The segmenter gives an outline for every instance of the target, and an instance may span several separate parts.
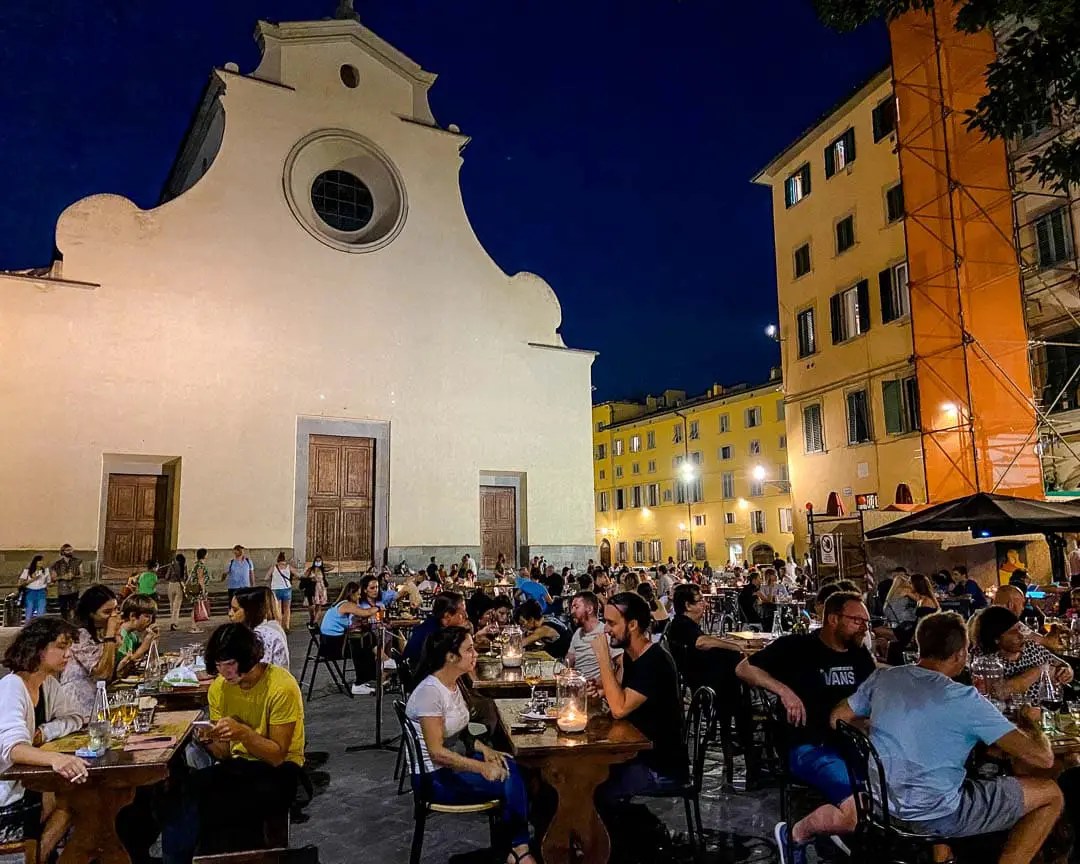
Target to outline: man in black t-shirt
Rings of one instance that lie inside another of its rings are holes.
[[[839,703],[853,694],[875,669],[874,659],[862,644],[871,618],[858,594],[837,591],[825,601],[822,627],[814,633],[785,636],[739,664],[735,673],[748,684],[768,690],[780,697],[788,719],[788,758],[791,775],[816,788],[830,801],[793,826],[777,823],[776,837],[783,864],[792,864],[786,860],[789,836],[798,851],[815,834],[833,835],[853,832],[857,819],[847,767],[839,753],[830,746],[830,712]]]
[[[703,634],[700,624],[705,612],[706,606],[699,586],[691,584],[675,585],[672,598],[675,614],[665,631],[667,640],[677,667],[688,687],[693,691],[702,686],[710,686],[722,701],[726,699],[734,700],[733,688],[737,684],[733,671],[742,658],[741,650],[737,644],[719,637]]]
[[[759,609],[760,575],[757,571],[749,571],[747,575],[747,582],[740,590],[738,596],[738,606],[745,624],[761,624],[761,617]]]
[[[518,611],[518,621],[526,632],[522,647],[534,650],[544,650],[553,657],[561,660],[565,657],[569,649],[572,633],[557,617],[551,615],[545,616],[542,612],[539,603],[535,600],[530,599],[521,604]]]
[[[651,613],[645,600],[634,592],[622,592],[613,596],[605,605],[605,628],[613,647],[625,649],[621,659],[621,683],[613,672],[607,639],[594,639],[592,645],[600,670],[600,686],[614,718],[628,720],[653,743],[652,749],[644,751],[630,761],[612,766],[607,780],[597,789],[596,800],[602,814],[616,801],[683,783],[688,779],[688,759],[683,732],[683,713],[674,661],[664,648],[652,642],[649,636]]]

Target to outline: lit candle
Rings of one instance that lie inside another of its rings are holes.
[[[587,725],[587,718],[583,713],[579,713],[573,706],[568,706],[566,710],[558,717],[557,724],[560,730],[567,733],[583,732]]]

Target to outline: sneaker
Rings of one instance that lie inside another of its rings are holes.
[[[786,822],[777,822],[774,828],[774,837],[777,847],[780,864],[807,864],[805,849],[805,844],[797,844],[790,838],[789,829]]]
[[[364,696],[371,695],[375,692],[373,688],[367,684],[354,684],[351,688],[351,694],[359,696]]]

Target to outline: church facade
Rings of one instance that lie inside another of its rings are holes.
[[[262,61],[250,75],[230,64],[213,72],[156,208],[142,211],[126,198],[102,193],[66,208],[55,227],[60,259],[49,268],[0,274],[0,301],[6,321],[1,346],[0,552],[5,574],[25,565],[26,553],[71,543],[104,574],[125,575],[148,559],[205,546],[219,564],[236,543],[252,549],[257,566],[282,549],[301,562],[319,554],[345,571],[405,559],[415,568],[433,555],[449,563],[469,551],[483,566],[543,554],[550,562],[582,564],[594,554],[590,409],[592,352],[569,349],[560,337],[561,307],[549,284],[529,272],[508,276],[490,258],[470,228],[457,180],[467,136],[435,124],[426,95],[435,78],[351,17],[314,22],[257,24]]]

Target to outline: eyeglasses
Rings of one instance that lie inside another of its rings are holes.
[[[855,622],[862,628],[869,629],[872,622],[869,618],[865,618],[858,616],[849,615],[841,613],[841,617],[846,618]]]

